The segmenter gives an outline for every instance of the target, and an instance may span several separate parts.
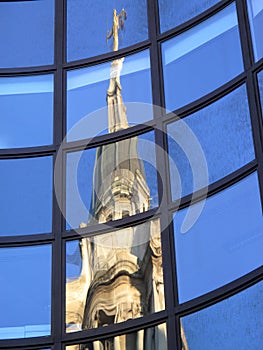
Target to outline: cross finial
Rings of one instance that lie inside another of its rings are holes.
[[[118,31],[119,29],[123,29],[124,23],[124,22],[127,18],[127,14],[124,8],[123,8],[119,14],[117,16],[117,11],[115,8],[113,11],[113,25],[111,29],[107,34],[107,40],[109,40],[112,36],[113,38],[113,51],[118,51]]]

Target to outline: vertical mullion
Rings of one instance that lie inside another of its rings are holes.
[[[170,184],[167,165],[165,156],[167,152],[165,128],[162,117],[164,112],[164,95],[162,70],[161,51],[160,44],[158,43],[159,29],[159,12],[157,0],[153,1],[149,0],[148,5],[149,38],[151,42],[150,59],[151,61],[152,92],[154,109],[154,116],[156,128],[155,131],[156,155],[156,164],[158,172],[158,185],[159,203],[161,214],[160,221],[163,257],[163,266],[165,297],[165,302],[168,318],[166,323],[167,327],[167,337],[168,349],[175,350],[180,343],[180,335],[177,330],[179,326],[177,320],[174,315],[174,309],[177,292],[177,287],[175,279],[175,275],[174,262],[172,257],[173,243],[169,214],[168,213]],[[171,267],[173,271],[171,272]]]
[[[58,200],[55,191],[55,186],[58,194],[61,198],[62,188],[62,163],[58,156],[59,152],[58,151],[63,138],[63,77],[64,47],[64,0],[55,0],[55,64],[56,68],[54,82],[54,143],[56,147],[56,154],[54,159],[53,180],[54,178],[55,163],[56,165],[56,183],[53,182],[53,231],[54,239],[52,255],[52,337],[54,341],[54,350],[61,350],[61,345],[62,331],[63,327],[62,322],[62,311],[63,299],[61,298],[62,282],[62,216]],[[57,179],[61,179],[61,181],[57,181]]]
[[[259,185],[261,197],[261,203],[263,203],[263,137],[263,133],[262,122],[260,114],[260,110],[256,77],[253,73],[254,57],[252,37],[251,36],[249,19],[247,7],[246,0],[237,0],[237,12],[238,18],[241,43],[244,63],[245,69],[247,76],[247,91],[252,129],[253,138],[255,151],[255,155],[258,163],[258,173]],[[263,204],[262,209],[263,211]]]

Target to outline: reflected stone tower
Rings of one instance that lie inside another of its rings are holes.
[[[80,252],[82,260],[82,268],[79,278],[67,281],[66,288],[66,317],[67,331],[73,331],[100,327],[144,316],[164,309],[164,293],[162,263],[161,239],[159,221],[153,220],[140,225],[86,238],[80,239]],[[101,223],[119,219],[149,210],[150,204],[150,190],[147,184],[143,162],[138,155],[137,146],[138,138],[134,137],[118,142],[98,147],[94,169],[92,202],[88,224],[97,222]],[[166,349],[166,329],[163,324],[152,329],[139,331],[132,334],[115,337],[106,341],[97,341],[89,345],[73,345],[68,349],[118,350]],[[120,77],[123,62],[124,58],[114,60],[111,64],[110,80],[107,92],[108,122],[108,128],[109,134],[129,127],[125,106],[122,99]],[[124,9],[118,14],[114,9],[113,18],[113,26],[106,39],[113,37],[113,50],[118,51],[118,31],[123,25],[127,15]],[[80,227],[86,227],[88,223],[81,223]]]

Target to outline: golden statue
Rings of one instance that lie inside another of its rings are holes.
[[[118,31],[119,29],[123,29],[124,25],[124,22],[127,18],[127,14],[124,8],[123,8],[119,14],[117,16],[117,11],[118,10],[114,9],[113,14],[113,25],[110,31],[108,32],[106,37],[107,41],[112,37],[113,37],[113,51],[118,51]]]

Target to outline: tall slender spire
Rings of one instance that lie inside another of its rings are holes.
[[[121,92],[122,89],[120,81],[120,76],[124,59],[124,58],[114,60],[111,64],[110,79],[109,87],[107,91],[108,120],[108,129],[109,133],[115,132],[119,130],[129,128],[126,112],[126,108],[123,102]],[[113,51],[118,51],[119,43],[119,29],[123,29],[124,23],[127,17],[127,12],[123,9],[121,11],[118,15],[116,9],[114,9],[113,14],[113,25],[111,29],[107,34],[107,40],[109,40],[112,36],[113,40]]]

